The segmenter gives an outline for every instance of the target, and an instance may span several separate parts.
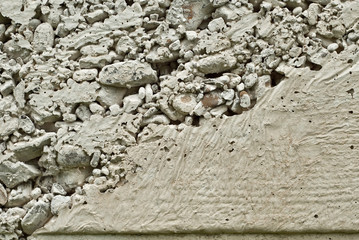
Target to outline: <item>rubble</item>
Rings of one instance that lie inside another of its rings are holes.
[[[51,216],[50,205],[49,203],[39,201],[39,202],[34,205],[26,214],[22,220],[21,223],[22,228],[25,233],[30,234],[31,234],[37,229],[45,224]]]
[[[0,181],[5,185],[10,188],[12,188],[16,186],[20,183],[25,182],[38,176],[41,174],[40,170],[35,167],[35,166],[23,163],[24,162],[13,162],[6,160],[0,163]]]
[[[172,125],[180,131],[187,127],[196,127],[211,118],[222,118],[250,111],[266,92],[286,79],[284,68],[308,68],[315,71],[321,68],[330,56],[359,43],[358,3],[354,1],[325,0],[295,1],[265,0],[261,1],[233,0],[115,1],[71,1],[67,0],[51,1],[19,1],[1,0],[0,7],[0,205],[0,232],[24,239],[45,224],[52,215],[58,215],[61,210],[74,202],[81,203],[81,188],[86,184],[93,184],[103,191],[114,188],[128,180],[126,176],[137,168],[135,162],[126,162],[127,148],[138,144],[141,139],[151,139],[151,125]]]
[[[148,63],[142,63],[138,61],[131,60],[126,62],[117,63],[110,65],[105,66],[99,74],[99,78],[98,81],[103,84],[112,86],[121,87],[125,87],[129,88],[134,87],[145,85],[148,83],[153,83],[157,81],[157,76],[155,71],[151,67]]]

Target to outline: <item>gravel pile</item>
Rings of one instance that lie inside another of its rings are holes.
[[[352,16],[350,8],[356,1],[302,0],[195,0],[27,0],[23,1],[1,0],[0,7],[0,239],[25,239],[63,209],[83,202],[83,185],[95,183],[102,192],[126,183],[126,173],[137,171],[141,167],[126,159],[126,148],[135,145],[151,132],[151,125],[172,125],[180,131],[186,127],[197,127],[210,118],[223,118],[243,113],[251,109],[266,91],[286,80],[283,67],[308,68],[314,71],[320,71],[328,54],[336,54],[353,44],[359,44],[359,23],[356,16]]]

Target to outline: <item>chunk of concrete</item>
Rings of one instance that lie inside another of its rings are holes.
[[[21,224],[23,231],[27,234],[31,234],[36,230],[44,225],[49,219],[52,215],[50,209],[50,204],[45,202],[39,201],[30,209],[24,217],[21,222]]]
[[[148,63],[142,63],[137,60],[131,60],[126,62],[115,63],[104,67],[99,75],[99,82],[105,85],[109,85],[119,87],[135,87],[144,85],[148,83],[152,83],[157,82],[157,76],[156,71],[154,71]]]
[[[64,208],[72,206],[71,205],[71,197],[67,196],[56,195],[58,196],[54,196],[51,202],[51,213],[54,215],[58,215],[59,211]]]
[[[174,99],[172,104],[174,109],[178,111],[183,114],[188,114],[192,112],[196,106],[197,104],[196,100],[196,96],[192,94],[180,94],[182,95],[177,95]]]
[[[41,156],[43,151],[43,147],[50,144],[51,142],[51,138],[56,136],[56,133],[47,133],[42,136],[35,138],[34,138],[27,142],[18,142],[14,144],[15,145],[9,147],[10,150],[14,152],[16,158],[21,161],[27,161]]]
[[[209,0],[197,0],[193,1],[185,0],[173,0],[166,16],[166,21],[170,23],[171,25],[176,26],[180,25],[180,24],[184,25],[187,30],[193,30],[197,29],[204,19],[210,18],[213,7]]]
[[[230,69],[234,67],[237,61],[237,59],[233,56],[222,54],[214,54],[216,55],[211,55],[201,59],[197,62],[197,66],[199,70],[200,71],[206,74],[213,73],[219,73]]]
[[[87,155],[80,147],[69,145],[63,145],[60,149],[58,153],[57,161],[60,166],[67,168],[73,168],[77,167],[88,166],[90,162],[90,156]]]
[[[116,104],[121,105],[122,103],[123,98],[127,91],[127,89],[125,88],[121,88],[104,85],[101,85],[101,87],[99,91],[98,90],[98,95],[97,100],[101,105],[109,107],[110,106]]]
[[[52,48],[54,43],[54,32],[52,26],[48,23],[42,23],[35,29],[32,45],[33,45],[33,49],[38,52],[42,52],[43,51],[47,49],[45,48]]]
[[[32,183],[31,182],[28,182],[18,185],[16,189],[12,189],[8,197],[8,203],[7,201],[6,207],[20,207],[24,205],[26,203],[31,200]]]
[[[7,202],[7,194],[6,190],[2,184],[0,184],[0,206],[2,206],[6,204]]]
[[[12,162],[8,160],[6,160],[0,163],[0,181],[5,185],[10,188],[12,188],[23,182],[25,182],[40,175],[42,173],[35,166],[23,163],[24,162]]]
[[[76,82],[89,81],[95,80],[96,77],[98,73],[98,70],[96,69],[82,69],[74,72],[73,76],[73,80],[78,81]]]

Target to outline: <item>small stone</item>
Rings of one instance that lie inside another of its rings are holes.
[[[96,167],[98,166],[100,158],[101,152],[99,151],[95,151],[93,154],[93,155],[90,162],[90,166],[95,168]]]
[[[144,87],[140,87],[139,90],[138,94],[139,98],[143,100],[144,99],[146,95],[146,91]]]
[[[146,84],[145,89],[145,102],[148,103],[152,101],[153,97],[153,92],[152,88],[150,84]]]
[[[221,105],[215,108],[211,109],[210,113],[215,117],[217,117],[223,115],[226,111],[227,113],[228,107],[225,105]]]
[[[297,15],[301,14],[303,10],[302,7],[297,7],[293,9],[293,15],[297,16]]]
[[[7,80],[9,81],[5,81],[5,83],[1,84],[0,87],[0,93],[4,96],[6,96],[12,93],[15,87],[15,84],[13,80]]]
[[[24,141],[15,143],[14,145],[9,147],[10,150],[13,151],[17,159],[21,161],[27,161],[41,156],[43,151],[43,147],[50,144],[51,142],[51,138],[55,137],[57,133],[47,133],[42,136],[35,138],[34,138],[29,141]]]
[[[56,195],[58,196],[54,196],[51,202],[51,213],[54,215],[58,215],[59,211],[64,208],[67,208],[71,206],[71,197],[67,196]]]
[[[54,43],[54,32],[52,26],[48,23],[43,23],[39,25],[38,25],[34,33],[34,35],[33,42],[32,42],[34,50],[38,52],[41,52],[45,50],[49,47],[52,48]]]
[[[2,184],[0,184],[0,206],[4,206],[7,202],[7,194],[6,190]]]
[[[22,206],[31,200],[32,183],[31,182],[28,182],[18,185],[16,189],[12,189],[9,196],[8,197],[8,201],[6,205],[6,207],[20,207]]]
[[[182,95],[177,95],[174,99],[172,104],[174,109],[178,111],[183,114],[188,114],[192,112],[197,104],[195,95],[191,94],[180,94]]]
[[[333,52],[337,50],[339,47],[340,46],[336,43],[332,43],[328,45],[327,49],[329,52]]]
[[[57,162],[60,166],[68,168],[72,168],[79,167],[88,166],[90,162],[90,158],[81,148],[77,146],[67,145],[63,145],[60,149],[58,153],[57,160]]]
[[[201,59],[197,62],[197,66],[199,70],[205,74],[214,73],[219,73],[230,69],[234,67],[237,61],[237,59],[233,56],[220,53],[220,54],[211,55]]]
[[[245,87],[244,83],[240,83],[240,84],[236,86],[236,90],[239,92],[243,91],[245,88]]]
[[[125,97],[123,100],[123,108],[124,112],[130,113],[131,112],[137,109],[143,102],[143,100],[137,95],[139,94],[133,94],[135,95],[130,95]]]
[[[144,85],[148,83],[152,83],[157,82],[157,75],[155,71],[151,67],[148,63],[142,63],[136,60],[130,60],[130,61],[111,64],[104,67],[101,71],[99,75],[99,82],[103,84],[108,85],[119,87],[135,87]]]
[[[252,73],[248,75],[243,77],[244,81],[245,88],[250,88],[252,87],[257,83],[258,79],[258,75],[256,73]]]
[[[108,15],[104,10],[100,9],[96,10],[92,12],[85,15],[86,20],[91,24],[95,22],[103,20],[108,17]]]
[[[124,97],[127,91],[127,89],[126,88],[112,87],[113,86],[102,85],[98,93],[97,101],[103,106],[107,106],[108,107],[115,104],[121,105]]]
[[[81,69],[83,70],[78,70],[73,73],[73,79],[78,82],[87,81],[91,81],[96,79],[98,72],[98,70],[96,69]]]
[[[36,129],[32,121],[28,116],[24,115],[23,114],[20,118],[19,122],[19,126],[24,132],[28,134],[32,134],[35,130]]]
[[[121,110],[119,105],[117,104],[113,104],[115,105],[111,105],[109,108],[111,116],[115,116],[119,114],[120,114]]]
[[[105,111],[105,109],[99,104],[95,102],[91,102],[93,103],[90,103],[89,107],[90,111],[94,114],[98,114],[102,115]]]
[[[222,17],[221,17],[213,19],[210,23],[209,21],[208,28],[211,32],[217,32],[222,31],[226,28],[226,24]]]
[[[249,108],[251,104],[251,100],[250,97],[247,92],[243,91],[241,92],[240,93],[240,106],[243,108]]]
[[[67,193],[61,185],[57,183],[55,183],[52,185],[51,192],[52,193],[55,195],[66,195]]]
[[[90,110],[89,109],[86,105],[81,104],[76,110],[75,112],[77,117],[81,120],[84,121],[89,120],[91,116],[92,115]]]
[[[36,188],[35,188],[31,191],[30,195],[32,199],[36,200],[37,199],[41,196],[41,192],[42,193],[40,188],[38,187]]]
[[[222,98],[228,101],[233,99],[234,97],[235,92],[234,91],[233,89],[229,89],[227,90],[222,92],[221,94]]]
[[[21,222],[21,224],[23,231],[27,234],[31,234],[36,230],[44,225],[52,215],[50,209],[50,205],[51,204],[40,201],[34,205],[27,213],[24,217]]]
[[[176,51],[180,50],[181,46],[180,40],[177,40],[169,45],[169,49],[172,51]]]
[[[23,182],[25,182],[40,175],[41,173],[35,166],[23,163],[24,162],[15,162],[7,161],[7,160],[0,163],[0,181],[5,185],[10,188],[12,188]]]
[[[170,120],[166,115],[160,114],[158,115],[153,115],[148,118],[144,119],[142,123],[141,122],[141,126],[143,126],[147,125],[151,123],[156,124],[161,124],[166,125],[170,124]]]
[[[196,32],[194,31],[186,31],[185,35],[186,35],[187,40],[192,41],[196,40],[198,36]]]
[[[106,176],[108,176],[110,172],[109,171],[107,167],[105,166],[104,165],[101,169],[101,173]]]

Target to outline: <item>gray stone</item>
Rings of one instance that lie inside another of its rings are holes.
[[[50,144],[51,142],[51,138],[55,137],[57,133],[47,133],[42,136],[35,138],[34,138],[27,142],[18,142],[8,148],[14,152],[16,158],[21,161],[27,161],[41,156],[43,151],[43,147]]]
[[[34,132],[36,128],[35,127],[32,121],[28,116],[24,115],[23,114],[20,118],[19,123],[20,130],[21,128],[25,133],[30,134]]]
[[[36,29],[34,33],[34,38],[32,43],[34,51],[41,52],[45,50],[49,47],[52,48],[54,43],[54,32],[52,26],[48,23],[41,23]]]
[[[73,79],[78,82],[86,81],[90,81],[95,80],[98,73],[98,70],[96,69],[83,69],[75,71],[73,75]]]
[[[0,206],[2,206],[6,204],[7,200],[7,194],[6,190],[2,184],[0,184]]]
[[[23,163],[24,162],[13,162],[6,160],[0,163],[0,181],[7,186],[7,187],[12,188],[19,184],[40,175],[41,173],[35,166]]]
[[[99,91],[98,92],[97,101],[102,105],[108,107],[115,104],[121,105],[122,103],[123,98],[127,91],[127,89],[125,88],[121,88],[110,86],[105,85],[101,85],[101,87]]]
[[[206,74],[213,73],[219,73],[230,69],[234,67],[237,61],[235,57],[233,56],[222,54],[217,54],[215,55],[211,55],[201,59],[197,62],[198,69],[202,72]]]
[[[90,156],[89,156],[80,148],[76,146],[68,145],[63,145],[60,149],[58,153],[57,161],[60,166],[67,168],[72,168],[84,166],[88,166],[90,162]]]
[[[45,202],[39,201],[30,209],[24,217],[21,222],[21,224],[23,231],[27,234],[31,234],[36,230],[44,225],[49,219],[52,215],[50,209],[50,204]]]
[[[172,104],[174,109],[178,111],[183,114],[188,114],[192,112],[196,106],[197,104],[195,95],[191,94],[180,94],[182,95],[177,95],[174,99]]]
[[[184,25],[187,30],[193,30],[197,29],[204,19],[206,19],[211,16],[211,13],[213,9],[212,5],[209,0],[198,0],[194,1],[184,0],[173,0],[166,16],[166,20],[173,26],[177,26],[181,24]]]
[[[99,82],[105,85],[109,85],[119,87],[135,87],[144,85],[148,83],[152,83],[157,82],[157,76],[156,71],[154,71],[148,63],[142,63],[136,60],[129,60],[131,61],[116,63],[105,66],[102,70],[99,75]]]
[[[17,188],[12,190],[11,191],[8,197],[8,201],[6,205],[6,207],[20,207],[24,205],[26,203],[31,200],[32,183],[31,182],[27,182],[17,186]]]
[[[64,208],[72,206],[71,205],[71,197],[67,196],[56,195],[58,196],[54,196],[51,202],[51,213],[54,215],[58,215],[59,211]]]

